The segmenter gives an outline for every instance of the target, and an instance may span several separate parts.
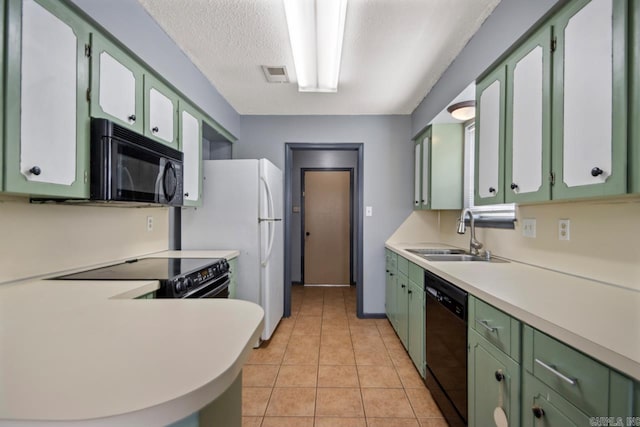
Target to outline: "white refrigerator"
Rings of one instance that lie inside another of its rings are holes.
[[[236,298],[254,302],[262,306],[265,312],[265,327],[261,337],[264,341],[270,338],[283,315],[284,305],[284,257],[282,213],[283,209],[283,182],[282,171],[266,159],[240,159],[236,160],[204,160],[202,206],[194,209],[183,209],[182,214],[182,249],[239,249]]]

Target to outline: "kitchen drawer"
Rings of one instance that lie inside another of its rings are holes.
[[[469,318],[470,326],[484,338],[497,348],[517,361],[520,361],[520,322],[499,310],[476,298],[472,298],[471,304],[469,306]]]
[[[526,325],[524,329],[523,354],[523,364],[525,369],[581,410],[591,416],[601,416],[608,413],[608,402],[610,369],[576,350]]]
[[[537,427],[541,426],[552,427],[587,426],[591,425],[589,416],[581,411],[568,401],[562,396],[530,374],[524,371],[523,376],[523,392],[522,427]]]
[[[398,255],[397,260],[397,265],[398,273],[401,273],[407,276],[409,275],[409,270],[408,272],[409,266],[409,261],[406,259]]]
[[[386,249],[386,269],[390,272],[395,272],[395,271],[397,267],[397,254],[393,252],[388,249]]]
[[[410,262],[408,267],[409,271],[409,280],[422,289],[424,288],[424,270],[419,266],[415,264]]]

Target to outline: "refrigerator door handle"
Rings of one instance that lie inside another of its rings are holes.
[[[275,235],[275,225],[272,225],[272,221],[269,221],[268,228],[270,234],[269,239],[269,243],[265,257],[261,264],[263,267],[267,265],[269,260],[271,256]],[[270,187],[267,181],[262,176],[260,179],[264,184],[268,201],[268,217],[272,218],[274,212],[273,205],[273,200]]]

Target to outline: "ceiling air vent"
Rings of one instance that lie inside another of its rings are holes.
[[[288,83],[289,81],[287,71],[285,66],[267,66],[263,65],[262,69],[266,78],[268,82],[273,83]]]

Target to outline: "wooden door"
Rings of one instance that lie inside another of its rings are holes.
[[[304,171],[304,178],[304,284],[313,284],[349,285],[351,268],[350,255],[351,238],[350,233],[351,189],[351,173],[347,171]]]

